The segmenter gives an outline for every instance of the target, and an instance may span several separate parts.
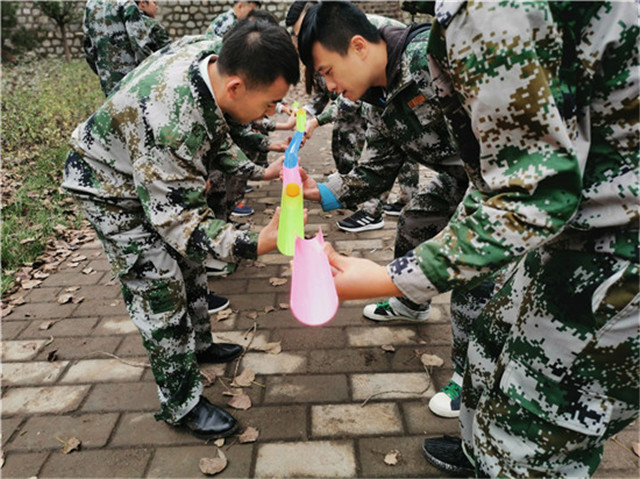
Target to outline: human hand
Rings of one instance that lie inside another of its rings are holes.
[[[346,300],[361,299],[380,297],[402,296],[402,293],[391,280],[385,267],[367,259],[343,256],[336,252],[330,243],[325,243],[324,251],[327,255],[334,274],[334,281],[340,301]]]
[[[281,156],[276,160],[269,165],[264,171],[263,180],[270,180],[279,177],[285,157]]]
[[[302,168],[299,168],[302,183],[303,191],[303,197],[306,199],[319,202],[321,201],[321,197],[319,189],[317,183],[314,179],[307,175],[306,171]]]
[[[314,117],[307,121],[305,128],[305,137],[310,139],[312,136],[314,131],[319,125],[319,123],[316,117]]]
[[[284,141],[279,141],[281,142],[271,142],[268,148],[268,151],[281,152],[285,152],[288,145],[288,143]]]
[[[278,130],[291,130],[295,128],[296,124],[296,116],[294,115],[290,115],[286,122],[276,123],[275,129]]]
[[[269,222],[260,232],[258,236],[258,245],[257,252],[258,256],[273,251],[277,248],[277,243],[279,220],[281,208],[276,206],[276,210],[273,216]],[[308,219],[308,209],[303,209],[303,221],[306,226]]]
[[[293,111],[290,106],[285,103],[280,103],[279,113],[283,113],[287,115],[291,115],[293,112]]]

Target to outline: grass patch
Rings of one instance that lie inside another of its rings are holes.
[[[82,220],[73,203],[60,189],[68,140],[74,128],[96,110],[104,100],[97,76],[91,71],[84,60],[75,60],[70,63],[54,59],[48,59],[3,68],[1,109],[2,113],[1,137],[2,141],[2,215],[1,236],[2,258],[2,297],[10,292],[14,283],[14,272],[23,266],[31,264],[43,253],[48,242],[61,234],[64,228],[78,228]]]

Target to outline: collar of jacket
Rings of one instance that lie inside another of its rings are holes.
[[[382,39],[385,41],[387,49],[387,61],[386,70],[387,88],[377,87],[370,88],[362,97],[362,101],[366,102],[379,107],[384,107],[387,101],[390,101],[397,92],[401,90],[407,82],[402,80],[403,76],[402,71],[402,58],[407,45],[416,35],[431,27],[427,24],[413,24],[408,27],[385,26],[379,29]]]
[[[195,98],[199,102],[209,137],[213,139],[221,133],[225,134],[229,131],[229,127],[221,110],[201,74],[200,68],[200,64],[204,58],[213,54],[216,61],[218,56],[214,53],[215,45],[211,45],[213,47],[202,50],[197,56],[194,62],[192,62],[189,68],[189,76],[193,93]]]

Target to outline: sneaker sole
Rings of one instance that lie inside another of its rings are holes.
[[[229,307],[230,303],[230,302],[228,299],[227,302],[223,305],[217,308],[213,309],[209,309],[208,312],[209,314],[213,314],[225,309]]]
[[[226,270],[214,271],[209,271],[208,269],[207,273],[207,277],[216,277],[225,276],[229,275],[229,272],[225,271]]]
[[[422,450],[425,457],[430,464],[439,469],[446,472],[459,477],[475,477],[475,471],[471,469],[464,468],[455,466],[444,462],[439,459],[431,454],[425,447],[423,442]]]
[[[345,227],[339,224],[339,222],[336,223],[339,229],[340,229],[347,232],[360,232],[364,231],[382,229],[384,226],[384,221],[379,222],[381,223],[377,223],[363,226],[354,228]]]
[[[428,405],[429,409],[434,415],[444,418],[458,418],[460,415],[460,411],[442,410],[437,410],[437,408],[433,408],[430,404],[429,406]]]
[[[245,217],[250,216],[254,214],[254,212],[248,213],[237,213],[233,212],[232,211],[231,216],[240,217]]]
[[[400,216],[401,212],[402,211],[389,211],[383,210],[383,212],[385,215],[392,216]]]

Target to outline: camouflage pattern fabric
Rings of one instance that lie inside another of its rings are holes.
[[[85,213],[96,229],[115,273],[120,279],[132,319],[141,331],[159,389],[162,411],[158,418],[174,423],[194,405],[201,387],[193,353],[212,338],[205,330],[206,302],[201,298],[206,285],[201,264],[235,262],[240,258],[255,258],[257,254],[257,234],[239,231],[214,216],[205,199],[205,185],[210,172],[217,169],[229,175],[261,179],[265,170],[251,162],[228,138],[229,128],[200,72],[199,63],[215,51],[216,43],[195,37],[174,44],[150,57],[124,79],[99,110],[73,132],[70,152],[66,161],[63,188],[82,200]]]
[[[170,41],[168,34],[161,24],[146,16],[137,6],[133,0],[87,0],[83,22],[84,39],[83,46],[85,57],[90,67],[99,77],[103,92],[108,95],[122,78],[153,52],[167,45]]]
[[[239,22],[238,18],[237,18],[233,9],[231,9],[224,13],[217,16],[210,24],[205,33],[205,36],[210,37],[216,37],[221,38]]]
[[[636,368],[640,359],[638,268],[638,9],[633,2],[444,2],[436,8],[437,17],[428,50],[434,83],[473,184],[446,229],[387,267],[396,285],[414,301],[424,301],[444,290],[469,287],[514,263],[512,273],[473,321],[463,391],[461,426],[465,447],[481,476],[589,476],[598,468],[604,442],[638,417],[639,376]]]

